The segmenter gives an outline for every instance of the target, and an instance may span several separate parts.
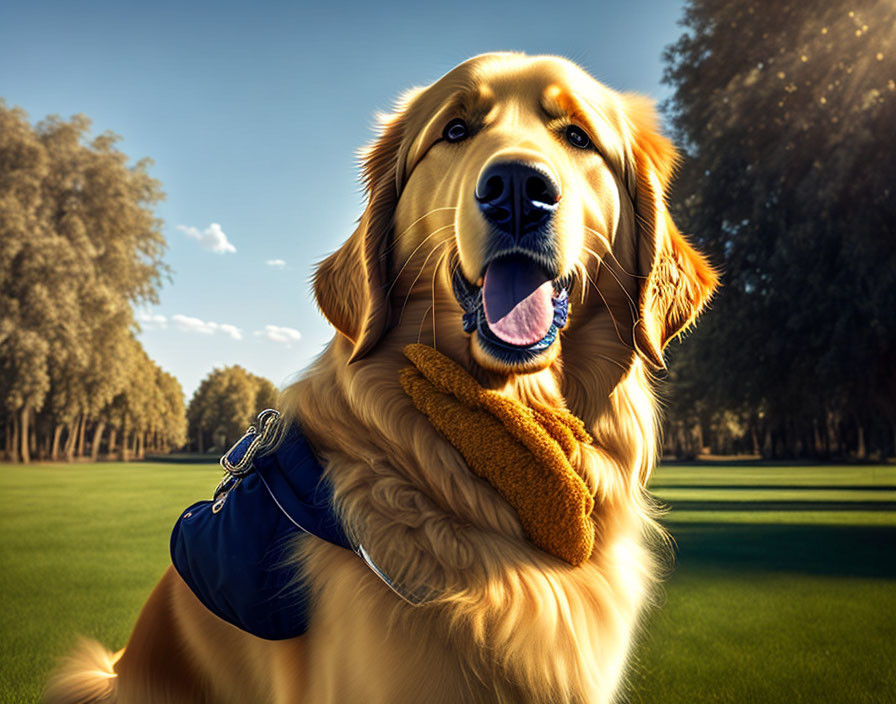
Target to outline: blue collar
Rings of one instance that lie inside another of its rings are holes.
[[[363,546],[349,537],[334,507],[332,489],[306,438],[296,425],[283,429],[278,412],[269,409],[259,414],[258,421],[220,460],[226,472],[212,499],[198,502],[186,509],[175,525],[171,538],[171,557],[176,570],[203,604],[218,616],[244,630],[262,638],[277,639],[296,637],[307,630],[310,601],[307,586],[300,581],[293,546],[295,537],[303,532],[354,552],[390,589],[413,606],[425,602],[427,597],[402,591],[374,562]]]

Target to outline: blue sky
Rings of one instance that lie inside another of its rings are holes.
[[[329,4],[200,2],[4,2],[0,8],[0,98],[25,109],[34,122],[49,114],[90,116],[96,134],[109,129],[124,137],[119,147],[133,159],[153,158],[152,175],[162,181],[167,198],[157,209],[169,247],[166,258],[175,273],[161,291],[161,303],[139,311],[146,321],[140,337],[150,356],[179,378],[188,397],[213,366],[238,363],[282,386],[320,352],[333,332],[312,303],[309,283],[313,265],[348,237],[363,207],[354,153],[371,138],[372,116],[408,87],[430,83],[462,60],[485,51],[505,50],[559,54],[572,59],[611,87],[665,98],[669,90],[660,84],[663,48],[679,36],[680,0],[638,0],[582,3],[507,1],[468,4],[454,1],[428,4],[351,2]]]

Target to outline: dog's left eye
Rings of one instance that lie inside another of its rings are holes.
[[[574,146],[581,149],[586,149],[590,147],[592,143],[589,137],[585,131],[576,125],[569,125],[566,129],[565,134],[567,141]]]
[[[469,129],[465,121],[460,118],[455,118],[447,124],[443,132],[443,138],[449,142],[458,142],[466,139],[469,135]]]

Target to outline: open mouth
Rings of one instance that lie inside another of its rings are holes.
[[[571,280],[567,278],[552,279],[534,259],[523,254],[511,254],[493,259],[486,267],[481,288],[470,284],[460,272],[456,272],[453,281],[454,294],[464,311],[463,322],[465,332],[478,331],[480,345],[493,357],[510,364],[524,363],[535,358],[549,348],[556,340],[558,333],[567,323]]]

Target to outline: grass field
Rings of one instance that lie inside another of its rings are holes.
[[[651,488],[671,509],[663,520],[676,543],[676,562],[657,609],[650,613],[634,658],[627,699],[635,703],[896,702],[896,467],[868,466],[669,466],[659,469]],[[34,702],[53,660],[71,646],[78,633],[93,637],[116,649],[124,644],[141,605],[167,564],[168,534],[181,509],[212,491],[220,471],[211,464],[129,464],[0,466],[0,702]]]

